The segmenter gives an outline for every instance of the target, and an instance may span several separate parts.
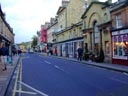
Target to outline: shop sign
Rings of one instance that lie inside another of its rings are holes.
[[[112,35],[117,35],[124,34],[128,34],[128,29],[126,29],[124,30],[112,32]]]

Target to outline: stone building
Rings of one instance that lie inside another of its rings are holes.
[[[110,35],[111,19],[110,10],[109,6],[110,6],[109,2],[104,2],[94,1],[89,4],[87,9],[82,16],[83,22],[83,32],[84,40],[84,44],[88,50],[92,52],[95,56],[96,57],[98,57],[100,55],[100,51],[103,50],[105,57],[105,62],[107,62],[111,63],[111,33]]]
[[[0,7],[0,43],[3,42],[5,43],[6,47],[8,47],[11,53],[11,45],[15,44],[14,43],[14,39],[15,33],[14,35],[13,30],[7,22],[6,19],[5,12],[4,14],[1,8],[1,5]]]
[[[117,64],[121,64],[128,65],[128,0],[121,0],[115,3],[114,4],[111,8],[111,9],[110,13],[111,11],[112,23],[111,31],[112,45],[112,63]]]
[[[86,8],[85,6],[87,2],[84,0],[70,0],[67,7],[65,7],[64,11],[60,12],[63,14],[67,14],[64,16],[66,16],[63,21],[66,21],[66,27],[61,30],[56,34],[57,36],[57,41],[56,43],[59,54],[58,54],[59,56],[74,57],[76,58],[77,56],[77,49],[79,46],[83,47],[83,43],[84,41],[82,35],[82,21],[81,16],[84,12]],[[57,15],[61,16],[60,14]]]

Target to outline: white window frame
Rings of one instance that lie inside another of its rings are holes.
[[[121,14],[117,14],[119,15],[116,15],[116,28],[121,28],[122,26]]]

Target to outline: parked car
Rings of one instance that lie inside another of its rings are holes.
[[[29,53],[33,54],[34,53],[33,49],[30,49]]]

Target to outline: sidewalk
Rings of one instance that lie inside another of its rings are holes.
[[[78,60],[74,58],[70,58],[60,57],[61,58],[68,59],[66,60],[71,60],[77,62],[78,62],[89,65],[98,67],[105,68],[111,70],[122,72],[128,73],[128,66],[116,64],[102,63],[98,63],[90,61],[84,61],[86,60],[78,61]]]
[[[88,62],[90,61],[84,61],[86,60],[79,61],[75,58],[70,58],[57,56],[51,56],[54,57],[61,58],[62,59],[71,60],[75,62],[79,62],[85,64],[98,67],[105,68],[111,70],[117,71],[121,72],[128,73],[128,66],[116,64],[102,63],[90,62],[92,61]],[[47,55],[42,54],[45,56]]]
[[[7,66],[7,70],[6,71],[2,71],[2,66],[0,61],[0,96],[4,96],[5,93],[10,81],[12,75],[15,67],[16,67],[16,65],[18,62],[19,56],[13,56],[13,65],[9,64]]]

